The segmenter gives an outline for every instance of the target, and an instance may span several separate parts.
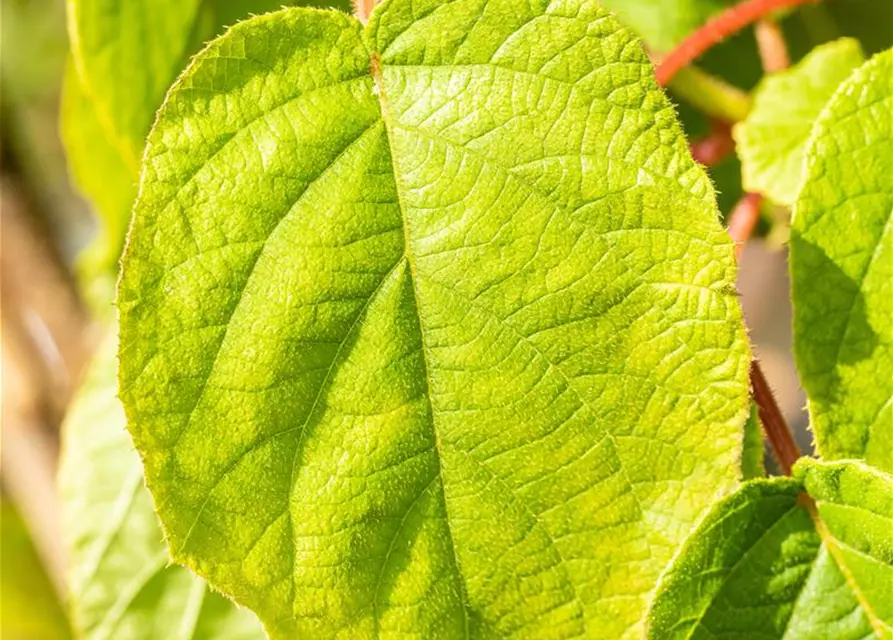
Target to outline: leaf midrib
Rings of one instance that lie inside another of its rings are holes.
[[[419,323],[420,339],[426,389],[425,396],[430,417],[443,501],[447,534],[459,585],[463,616],[465,639],[470,640],[470,608],[467,589],[461,568],[453,534],[453,528],[450,518],[450,510],[446,493],[441,453],[442,445],[438,431],[434,424],[434,408],[431,401],[430,356],[425,338],[425,321],[419,309],[416,270],[411,250],[411,245],[405,215],[407,209],[400,184],[398,160],[391,143],[391,129],[387,96],[381,76],[381,61],[378,53],[374,52],[370,54],[370,74],[377,89],[377,96],[385,131],[385,138],[387,143],[402,222],[402,228],[404,240],[404,255],[409,273],[415,303],[414,305]],[[376,619],[375,624],[376,631],[380,636],[380,630]]]

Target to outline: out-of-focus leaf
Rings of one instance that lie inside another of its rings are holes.
[[[124,414],[116,394],[115,340],[113,332],[100,348],[73,403],[64,428],[64,454],[58,479],[63,500],[64,532],[70,556],[70,609],[79,637],[85,640],[262,640],[264,636],[257,620],[249,611],[237,608],[231,601],[211,592],[203,581],[182,568],[171,565],[149,494],[144,485],[141,463],[126,430]]]
[[[123,246],[127,223],[135,195],[139,169],[134,165],[128,164],[120,148],[114,145],[99,120],[93,103],[86,96],[70,61],[65,76],[62,91],[60,131],[67,153],[72,181],[101,214],[99,236],[91,243],[80,257],[79,268],[89,301],[99,306],[106,306],[113,296],[114,276],[109,267],[116,264]]]
[[[54,588],[46,573],[34,547],[27,527],[12,504],[6,500],[0,500],[0,636],[5,640],[65,640],[71,637],[69,625]]]
[[[742,165],[743,186],[747,191],[763,194],[777,203],[790,206],[795,200],[802,176],[806,146],[818,115],[838,87],[865,60],[859,43],[852,39],[842,39],[818,47],[799,63],[788,70],[767,76],[754,93],[753,107],[745,120],[734,127],[733,132]]]
[[[69,0],[68,5],[72,60],[65,82],[61,123],[62,136],[69,156],[70,172],[75,183],[93,204],[103,228],[93,247],[89,248],[83,264],[88,284],[91,276],[101,277],[116,267],[130,215],[145,137],[168,88],[187,65],[189,58],[225,27],[249,16],[279,9],[282,5],[305,4],[349,9],[349,0],[322,0],[314,3],[295,0]]]

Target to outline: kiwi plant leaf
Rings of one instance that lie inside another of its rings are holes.
[[[171,565],[148,490],[144,487],[142,466],[125,427],[124,413],[116,394],[116,342],[112,332],[97,353],[65,422],[63,454],[59,482],[63,503],[63,526],[70,563],[70,609],[78,637],[84,640],[153,640],[161,637],[188,640],[262,640],[265,635],[253,614],[209,590],[205,582],[181,567]]]
[[[825,459],[859,458],[885,471],[893,473],[893,49],[873,57],[843,83],[820,115],[807,150],[804,180],[794,207],[791,235],[790,258],[794,312],[794,345],[798,368],[808,399],[808,407],[818,450]]]
[[[826,463],[803,458],[795,468],[794,478],[759,479],[746,482],[734,494],[718,502],[698,526],[660,582],[649,616],[648,637],[662,640],[724,638],[783,638],[787,640],[857,640],[869,637],[890,638],[893,609],[893,478],[854,460]],[[808,499],[800,495],[805,489]]]
[[[802,175],[806,146],[816,119],[839,85],[865,60],[858,41],[851,39],[841,39],[816,48],[791,69],[767,76],[755,91],[752,109],[745,120],[734,127],[733,132],[741,160],[743,185],[746,190],[765,195],[778,204],[791,206],[796,198]]]
[[[104,227],[97,241],[85,257],[84,272],[92,275],[117,266],[132,206],[145,138],[167,90],[201,46],[228,26],[251,15],[276,10],[284,4],[312,4],[349,9],[349,0],[324,0],[314,3],[283,0],[68,0],[69,35],[72,45],[72,60],[65,81],[60,127],[66,148],[73,181],[94,206]]]
[[[711,183],[691,158],[673,110],[637,40],[592,0],[522,3],[500,0],[386,0],[366,25],[338,12],[291,8],[240,23],[205,49],[169,93],[151,133],[119,290],[121,397],[174,558],[257,612],[272,638],[385,637],[637,637],[658,575],[701,514],[740,477],[749,355],[736,296],[733,248],[719,222]]]

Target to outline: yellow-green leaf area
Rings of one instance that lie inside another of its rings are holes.
[[[838,87],[865,60],[858,40],[844,38],[815,48],[802,60],[790,69],[767,76],[755,90],[752,108],[745,120],[735,126],[733,131],[742,165],[742,182],[745,190],[765,195],[777,203],[789,206],[794,203],[801,180],[807,144],[814,124],[823,108]]]
[[[890,473],[893,469],[893,50],[874,56],[841,85],[818,119],[808,148],[804,180],[793,212],[790,257],[794,311],[794,344],[799,373],[807,394],[811,423],[819,452],[826,459],[857,458]]]
[[[227,599],[210,591],[206,583],[186,570],[172,565],[155,515],[151,497],[144,484],[141,462],[126,430],[124,413],[117,396],[115,335],[111,330],[96,354],[64,424],[64,443],[59,482],[63,505],[63,528],[69,560],[69,607],[78,638],[85,640],[155,640],[161,638],[183,640],[261,640],[265,637],[256,617]]]
[[[367,27],[340,13],[292,9],[242,22],[210,45],[171,91],[151,134],[119,291],[121,396],[174,557],[258,613],[272,638],[526,638],[637,637],[655,579],[704,509],[732,488],[740,474],[749,357],[734,289],[732,245],[719,224],[711,183],[691,159],[681,130],[638,42],[594,2],[387,1],[377,8]]]

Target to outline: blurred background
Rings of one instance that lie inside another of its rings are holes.
[[[85,268],[83,255],[101,232],[101,218],[73,185],[59,127],[63,82],[69,53],[64,0],[2,0],[0,19],[0,247],[0,349],[2,353],[2,438],[0,466],[0,636],[5,640],[71,637],[71,631],[65,611],[67,563],[55,479],[64,417],[83,371],[112,312],[113,271]],[[784,242],[786,235],[785,212],[765,210],[759,237],[747,246],[741,260],[740,291],[753,344],[802,450],[811,450],[802,394],[791,354],[791,321]],[[893,44],[893,0],[840,0],[801,11],[782,22],[794,61],[816,43],[844,35],[857,35],[869,53]],[[743,89],[751,89],[762,74],[752,32],[748,30],[712,51],[700,64]],[[726,214],[741,195],[740,168],[734,155],[711,169]],[[679,110],[692,139],[707,134],[707,119],[683,102]]]

